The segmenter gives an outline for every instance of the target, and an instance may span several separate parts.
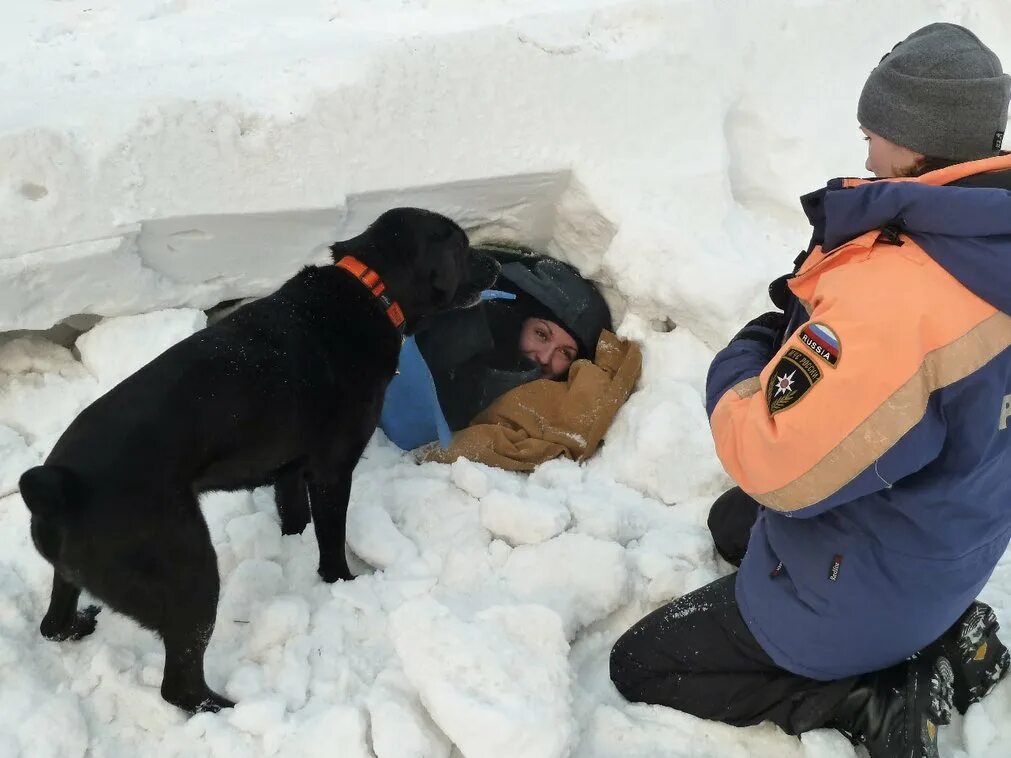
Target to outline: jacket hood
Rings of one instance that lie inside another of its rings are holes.
[[[823,190],[804,198],[804,205],[816,229],[815,237],[827,252],[868,231],[890,227],[909,236],[940,265],[972,292],[1005,313],[1011,313],[1011,156],[1002,156],[931,172],[913,180],[834,180]],[[820,241],[818,231],[819,223],[823,224]],[[815,196],[822,195],[820,204]]]

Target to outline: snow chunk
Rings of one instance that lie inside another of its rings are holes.
[[[677,503],[703,492],[716,491],[725,480],[725,475],[715,455],[702,395],[688,383],[668,381],[645,387],[632,395],[617,416],[595,469],[610,474],[614,479],[671,504]]]
[[[226,529],[234,555],[239,559],[254,558],[275,558],[281,555],[281,533],[277,521],[266,513],[258,512],[239,516],[228,522]]]
[[[332,706],[312,713],[309,717],[298,722],[290,737],[282,743],[277,754],[278,758],[333,758],[337,754],[342,758],[373,758],[373,754],[366,742],[366,722],[364,713],[359,709],[346,706]]]
[[[608,615],[629,599],[630,587],[624,549],[619,545],[579,534],[564,534],[540,545],[518,547],[512,551],[501,572],[506,588],[520,600],[542,604],[555,610],[562,618],[567,638],[571,640],[579,629]]]
[[[99,381],[104,388],[111,388],[152,360],[170,347],[206,326],[206,315],[200,310],[183,308],[159,311],[132,316],[107,319],[79,337],[76,343],[83,364]]]
[[[559,501],[559,493],[554,493],[552,498],[540,499],[518,496],[497,491],[489,494],[481,500],[481,524],[494,535],[503,539],[513,545],[539,543],[561,533],[570,523],[571,515],[567,507]]]
[[[573,721],[570,709],[570,675],[567,659],[568,648],[559,617],[550,609],[537,606],[496,606],[480,612],[471,624],[457,617],[433,599],[425,598],[409,602],[391,614],[391,637],[409,680],[418,690],[433,719],[465,755],[486,758],[552,758],[567,755],[573,730]]]
[[[384,568],[410,562],[418,557],[418,550],[414,543],[409,539],[396,527],[387,511],[374,502],[357,501],[349,510],[347,516],[347,542],[353,553],[373,567]]]
[[[304,634],[309,627],[310,609],[306,600],[300,596],[288,595],[272,598],[253,613],[250,622],[252,633],[247,643],[247,648],[250,654],[255,657],[262,656],[271,649],[282,644],[289,639],[297,635]]]
[[[27,443],[38,449],[40,455],[47,454],[49,449],[73,418],[97,396],[97,384],[91,376],[81,377],[51,372],[43,374],[30,373],[12,375],[6,378],[0,373],[0,423],[13,429],[23,436]]]
[[[40,337],[31,336],[12,339],[0,345],[0,373],[16,374],[33,373],[56,373],[69,376],[79,376],[82,372],[81,365],[75,360],[70,350],[60,345]]]
[[[842,756],[849,755],[853,749],[850,741],[839,732],[833,729],[818,729],[799,735],[803,748],[803,758],[835,758]]]
[[[70,693],[63,693],[52,696],[40,705],[21,724],[17,734],[21,744],[20,755],[29,756],[33,758],[78,758],[85,755],[88,744],[88,730],[79,699]]]
[[[656,528],[648,532],[634,545],[629,546],[628,553],[629,561],[646,580],[645,597],[650,603],[663,602],[682,595],[706,583],[713,567],[713,549],[708,529],[700,526],[677,525],[677,528],[665,527]]]
[[[225,582],[219,605],[218,618],[236,621],[248,621],[253,607],[259,599],[272,597],[278,593],[284,584],[283,570],[278,564],[271,561],[254,559],[244,561],[238,565]]]
[[[991,745],[998,737],[998,729],[993,722],[988,711],[997,709],[993,703],[983,701],[970,707],[965,715],[962,725],[963,736],[966,748],[970,756],[982,756],[1007,754],[1007,749],[1011,747],[1011,741],[1005,736],[1001,743],[1003,749],[997,745]],[[1005,696],[1004,704],[1006,710],[1007,704]],[[999,718],[1004,718],[1003,713]]]
[[[569,492],[568,503],[575,523],[574,531],[601,539],[625,544],[643,535],[660,510],[665,516],[669,510],[657,501],[650,500],[628,487],[616,484],[610,479],[593,475],[582,488]]]
[[[264,688],[264,680],[262,670],[259,666],[252,664],[237,667],[231,674],[225,688],[225,694],[230,698],[237,701],[242,701],[253,697],[261,693]]]
[[[546,462],[538,466],[529,476],[529,486],[543,490],[552,490],[556,493],[569,491],[579,487],[585,479],[586,467],[566,458],[558,458]]]
[[[451,478],[454,484],[472,497],[479,499],[488,494],[490,486],[489,479],[485,469],[481,465],[460,457],[451,466]]]
[[[379,675],[368,697],[368,706],[371,724],[373,748],[378,758],[449,758],[451,745],[446,737],[432,721],[402,672],[388,669]]]
[[[284,703],[279,698],[265,697],[238,703],[228,714],[228,721],[237,728],[251,734],[262,735],[282,724],[284,718],[285,708]]]

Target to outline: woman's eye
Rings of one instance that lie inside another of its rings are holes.
[[[546,331],[539,329],[534,333],[543,341],[546,341],[548,338]]]

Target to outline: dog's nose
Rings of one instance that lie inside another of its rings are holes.
[[[470,247],[469,264],[470,280],[482,290],[490,288],[497,281],[501,268],[500,263],[489,254]]]

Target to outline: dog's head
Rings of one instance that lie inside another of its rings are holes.
[[[499,264],[487,254],[471,249],[466,233],[451,219],[430,211],[414,208],[395,208],[382,214],[360,236],[336,243],[330,249],[335,263],[347,255],[352,255],[377,272],[387,286],[387,295],[399,303],[406,319],[406,333],[412,334],[424,318],[448,310],[472,306],[479,301],[481,292],[493,284],[499,273]]]

